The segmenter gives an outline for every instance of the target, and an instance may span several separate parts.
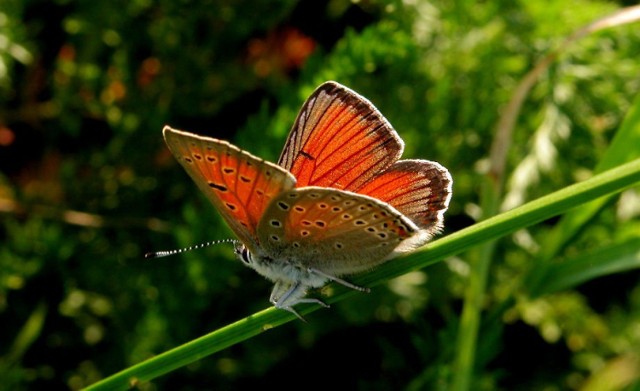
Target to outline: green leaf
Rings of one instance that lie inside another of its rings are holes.
[[[525,285],[532,297],[538,296],[547,283],[543,278],[550,273],[546,270],[550,265],[551,259],[555,257],[567,243],[574,238],[587,223],[610,201],[612,196],[600,198],[589,203],[564,215],[547,237],[540,255],[536,261],[538,263],[531,272],[529,280]],[[638,95],[606,152],[594,171],[598,173],[634,159],[640,157],[640,106],[640,95]]]
[[[498,238],[565,212],[580,205],[598,198],[620,192],[640,182],[640,159],[638,159],[551,194],[447,236],[431,243],[424,250],[388,263],[369,273],[354,277],[352,282],[365,286],[374,286],[413,270],[419,269],[467,250],[479,244]],[[125,389],[134,384],[152,379],[250,338],[265,331],[295,319],[294,314],[270,308],[216,330],[211,333],[113,375],[87,388],[87,390],[112,390]],[[335,289],[334,294],[327,299],[327,303],[336,303],[356,293],[341,286],[330,285],[328,289]],[[322,307],[310,304],[299,311],[304,314],[317,310]]]
[[[538,295],[543,295],[571,288],[589,280],[611,274],[631,270],[640,267],[640,237],[636,237],[623,242],[600,247],[588,253],[582,253],[577,256],[552,265],[547,270],[547,276],[544,280],[544,284],[537,292]]]

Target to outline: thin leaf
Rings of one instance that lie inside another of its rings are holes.
[[[634,161],[558,191],[505,213],[486,220],[433,242],[422,251],[390,262],[369,273],[354,277],[353,281],[357,284],[368,286],[374,286],[413,270],[419,269],[467,250],[486,241],[493,240],[565,212],[593,199],[622,191],[640,182],[640,159]],[[272,328],[296,319],[288,312],[269,308],[157,356],[113,375],[87,388],[87,390],[114,390],[125,389],[134,384],[152,379],[250,338]],[[335,289],[334,294],[325,301],[329,303],[336,303],[356,293],[341,286],[330,285],[329,289]],[[316,304],[301,308],[302,315],[322,308]]]
[[[490,163],[489,172],[482,182],[481,205],[484,218],[495,215],[503,196],[504,180],[506,169],[507,155],[512,143],[513,130],[523,104],[531,89],[540,77],[558,57],[574,42],[596,31],[633,22],[640,19],[640,6],[631,6],[604,17],[578,30],[563,41],[559,48],[544,57],[526,74],[517,87],[498,122],[489,157]],[[475,253],[476,259],[470,263],[471,268],[468,287],[465,291],[465,300],[457,340],[455,367],[456,376],[453,380],[452,390],[467,391],[471,387],[480,317],[491,263],[495,249],[495,243],[487,243]]]
[[[602,197],[564,215],[552,230],[548,234],[540,254],[536,260],[536,266],[532,270],[525,286],[532,298],[540,295],[539,290],[543,290],[547,282],[543,278],[549,275],[547,268],[553,267],[550,262],[570,240],[574,238],[579,232],[607,203],[611,201],[611,197]],[[600,162],[595,169],[596,173],[600,172],[640,157],[640,107],[640,93],[627,114],[622,124]]]
[[[588,253],[582,253],[575,257],[552,265],[547,270],[547,276],[544,280],[544,284],[536,295],[543,295],[571,288],[589,280],[611,274],[635,269],[640,267],[640,238],[634,238],[623,242],[601,247],[594,250]]]

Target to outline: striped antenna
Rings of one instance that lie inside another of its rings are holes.
[[[187,247],[177,249],[161,251],[153,252],[149,252],[144,255],[144,258],[159,258],[182,253],[215,245],[225,243],[238,243],[238,241],[234,239],[224,239],[220,240],[211,241]]]

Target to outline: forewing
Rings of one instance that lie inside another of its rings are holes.
[[[401,244],[418,234],[418,227],[392,207],[370,197],[329,188],[306,187],[282,192],[271,202],[258,226],[258,238],[267,255],[274,259],[286,260],[303,268],[314,268],[335,276],[356,273],[373,268],[384,261]]]
[[[443,224],[443,216],[448,207],[452,192],[452,179],[447,169],[435,162],[424,160],[400,160],[384,172],[378,175],[358,189],[357,192],[378,199],[391,205],[421,228],[427,230],[432,235],[440,230]]]
[[[229,226],[243,243],[253,252],[257,254],[257,238],[256,231],[258,223],[270,201],[284,191],[294,188],[296,179],[289,173],[277,165],[267,162],[248,153],[227,142],[173,129],[167,126],[163,130],[165,140],[170,150],[201,190],[213,204]]]
[[[355,92],[335,82],[326,82],[316,89],[304,104],[295,122],[279,160],[278,164],[292,173],[297,179],[297,187],[313,186],[330,187],[353,191],[372,178],[375,174],[384,170],[400,158],[404,144],[390,124],[368,100]]]

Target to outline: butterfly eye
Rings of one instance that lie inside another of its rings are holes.
[[[251,265],[252,263],[252,256],[251,254],[246,247],[243,247],[238,253],[240,259],[243,263],[247,265]]]

